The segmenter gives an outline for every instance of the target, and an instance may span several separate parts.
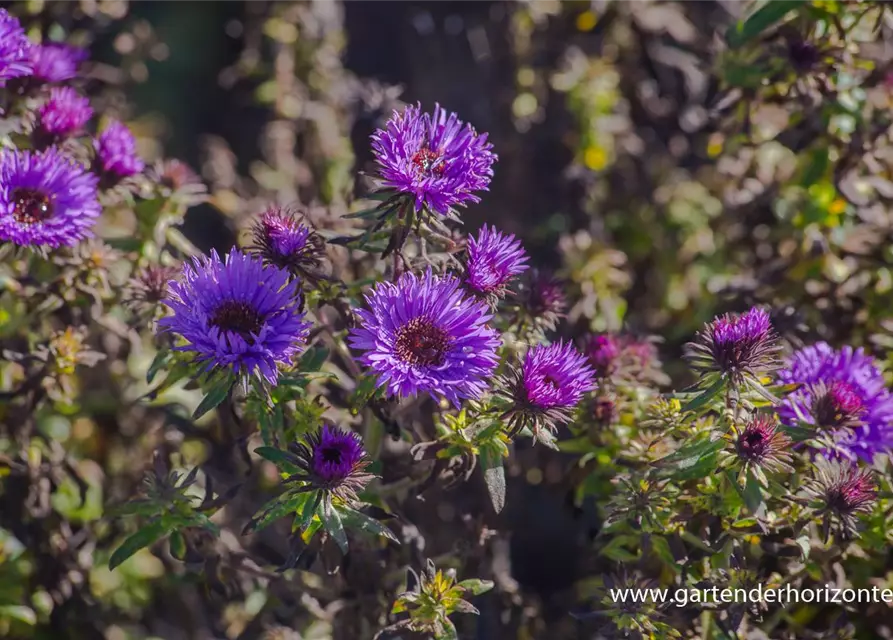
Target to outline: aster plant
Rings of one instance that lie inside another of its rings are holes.
[[[861,350],[846,346],[840,349],[834,349],[824,341],[804,348],[793,353],[779,372],[779,380],[799,387],[784,398],[779,413],[787,425],[806,429],[805,434],[826,454],[870,461],[893,448],[893,397],[888,390],[883,376],[874,358]]]
[[[310,325],[305,319],[299,287],[284,270],[265,265],[260,259],[232,249],[222,260],[214,250],[209,256],[184,264],[181,276],[168,284],[168,295],[164,302],[173,313],[159,321],[159,330],[179,335],[183,342],[173,349],[193,354],[196,364],[203,373],[220,374],[213,397],[223,399],[217,389],[228,389],[238,379],[246,389],[251,381],[263,386],[277,384],[280,367],[291,367],[297,355],[303,350]]]
[[[475,294],[487,298],[493,303],[507,294],[510,281],[528,269],[526,263],[528,258],[521,245],[514,235],[504,233],[484,225],[476,237],[471,237],[468,242],[464,281],[469,290]]]
[[[275,464],[283,474],[286,488],[284,493],[264,506],[246,525],[245,532],[259,531],[278,519],[290,515],[294,517],[293,531],[299,531],[306,544],[321,529],[336,542],[343,553],[348,553],[349,546],[346,530],[351,529],[384,537],[399,542],[393,534],[377,520],[364,513],[358,495],[374,477],[366,470],[370,462],[358,434],[324,424],[318,432],[309,434],[301,442],[291,443],[285,451],[270,447],[260,447],[257,453]]]
[[[813,476],[804,487],[802,494],[821,521],[822,536],[826,542],[832,534],[845,540],[857,536],[860,517],[871,513],[877,501],[877,484],[870,469],[861,469],[850,462],[830,460],[820,458],[816,463]]]
[[[259,256],[267,263],[289,271],[306,281],[311,282],[318,280],[322,277],[321,268],[325,253],[325,241],[304,219],[295,212],[283,207],[273,207],[263,212],[252,228],[252,243],[248,250]]]
[[[70,87],[54,87],[50,92],[46,102],[39,108],[39,122],[34,134],[37,146],[42,147],[51,145],[67,137],[78,134],[92,117],[93,113],[89,100]]]
[[[595,389],[594,373],[585,357],[570,344],[560,342],[552,345],[537,345],[528,350],[520,365],[513,366],[509,373],[500,380],[501,395],[508,406],[505,416],[511,426],[512,433],[517,433],[526,428],[531,431],[535,439],[553,447],[554,431],[572,418],[573,412],[586,393]]]
[[[8,80],[30,75],[34,69],[31,53],[33,46],[25,34],[24,30],[18,20],[9,14],[6,9],[0,7],[0,86],[4,85]]]
[[[101,212],[97,197],[97,178],[73,160],[54,148],[42,152],[9,150],[0,151],[0,241],[38,248],[53,248],[72,245],[92,235],[92,228]]]
[[[498,362],[497,349],[500,344],[499,335],[487,323],[493,318],[486,304],[468,297],[461,289],[459,280],[452,276],[437,276],[429,269],[423,276],[404,273],[396,283],[380,282],[366,298],[369,309],[356,309],[360,325],[350,331],[349,345],[360,354],[358,358],[376,378],[378,386],[385,388],[388,395],[406,397],[425,392],[436,399],[443,397],[458,407],[462,400],[479,398],[485,390]]]

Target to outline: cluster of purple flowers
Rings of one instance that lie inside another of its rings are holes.
[[[92,228],[100,214],[99,190],[143,170],[143,164],[137,154],[133,137],[127,127],[117,121],[110,124],[94,142],[94,170],[86,166],[62,143],[83,133],[93,115],[89,99],[68,83],[77,77],[80,65],[87,59],[87,51],[61,42],[33,43],[29,41],[20,23],[4,9],[0,9],[0,90],[9,94],[10,112],[15,112],[20,97],[37,98],[39,102],[31,136],[33,150],[6,149],[0,152],[0,240],[26,246],[49,249],[74,245],[92,235]]]

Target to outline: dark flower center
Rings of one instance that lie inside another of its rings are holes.
[[[415,168],[417,173],[421,173],[427,175],[442,175],[444,171],[444,165],[441,161],[443,153],[434,151],[427,147],[423,147],[414,154],[411,161]]]
[[[788,51],[791,60],[795,67],[801,70],[809,70],[819,62],[821,54],[818,48],[815,44],[802,40],[795,40],[789,44]]]
[[[52,207],[49,198],[44,194],[36,190],[28,188],[17,188],[12,191],[13,215],[17,222],[29,225],[44,221],[51,217],[52,213]]]
[[[543,379],[544,384],[548,385],[553,389],[557,389],[560,384],[558,380],[551,374],[545,374]]]
[[[865,410],[865,406],[857,390],[850,384],[840,381],[835,381],[826,389],[822,389],[816,395],[813,405],[813,416],[818,426],[831,429],[849,426],[857,426]]]
[[[875,500],[875,488],[870,479],[864,476],[857,476],[829,488],[826,493],[825,500],[828,508],[842,514],[852,513],[864,509]]]
[[[257,334],[263,326],[263,317],[252,306],[245,302],[235,301],[227,301],[220,305],[211,316],[210,323],[222,330],[237,333],[247,340],[252,334]]]
[[[395,350],[398,357],[405,362],[414,365],[438,365],[443,362],[444,356],[450,342],[450,338],[446,331],[436,325],[429,319],[425,317],[416,317],[401,327],[397,334]]]
[[[767,447],[767,434],[759,430],[746,430],[739,439],[739,454],[743,459],[750,460],[755,460],[762,457]]]
[[[341,465],[343,456],[341,449],[336,447],[324,447],[320,452],[322,461],[330,464]]]

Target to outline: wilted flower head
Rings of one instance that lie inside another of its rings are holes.
[[[250,249],[269,263],[313,279],[318,278],[318,271],[323,259],[325,242],[321,236],[315,232],[313,228],[294,213],[279,207],[272,207],[263,213],[253,227],[253,243]]]
[[[893,448],[893,397],[887,389],[884,379],[873,358],[862,350],[846,346],[836,351],[826,343],[821,342],[796,351],[778,374],[782,382],[802,385],[799,389],[788,395],[779,409],[779,414],[787,424],[805,423],[825,432],[826,438],[819,437],[829,445],[829,452],[851,458],[858,457],[868,460]]]
[[[4,86],[4,81],[32,74],[34,64],[31,62],[30,51],[33,46],[27,37],[18,20],[12,16],[4,9],[0,7],[0,86]]]
[[[726,314],[715,319],[699,333],[696,341],[688,345],[688,356],[694,368],[704,372],[716,372],[730,377],[738,384],[748,377],[755,380],[774,368],[780,345],[776,334],[771,325],[768,312],[760,308],[755,307],[740,315]]]
[[[88,58],[88,52],[83,49],[62,43],[50,42],[33,46],[31,50],[31,58],[33,65],[33,72],[32,77],[46,83],[57,83],[72,79],[77,75],[78,65]]]
[[[0,239],[18,244],[54,248],[65,245],[72,245],[92,234],[91,229],[101,212],[97,197],[97,178],[54,148],[41,152],[6,150],[0,153]]]
[[[295,480],[306,480],[313,489],[321,489],[349,502],[357,502],[357,495],[374,476],[366,471],[370,461],[364,449],[362,438],[354,432],[344,431],[326,424],[317,433],[309,434],[301,443],[289,445],[289,449],[296,457],[296,464],[304,473]]]
[[[775,416],[767,414],[757,414],[743,428],[736,430],[734,440],[736,456],[745,469],[753,469],[765,485],[765,477],[762,472],[763,470],[774,473],[791,470],[790,464],[791,458],[790,450],[791,440],[784,434],[778,431],[778,425]]]
[[[871,471],[860,469],[853,464],[845,461],[831,460],[821,457],[816,460],[815,475],[804,487],[804,495],[823,517],[823,536],[826,541],[832,531],[846,540],[853,537],[857,530],[858,516],[871,513],[877,498],[877,486]]]
[[[137,154],[135,138],[127,126],[118,121],[111,121],[94,141],[94,148],[99,166],[104,174],[119,178],[131,176],[143,170],[144,164]]]
[[[89,99],[81,95],[74,89],[70,87],[53,87],[50,92],[49,98],[39,109],[39,132],[49,138],[46,142],[51,143],[56,137],[65,137],[76,133],[81,130],[90,119],[93,114]]]
[[[500,344],[498,333],[486,324],[492,317],[486,304],[467,298],[459,287],[459,281],[451,276],[437,276],[429,269],[423,277],[407,272],[396,283],[380,282],[366,298],[369,308],[356,310],[361,325],[350,332],[350,346],[364,352],[358,360],[370,368],[391,395],[409,396],[426,391],[434,397],[443,396],[457,406],[463,398],[478,398],[486,388],[498,362],[496,350]]]
[[[169,282],[181,271],[176,267],[153,264],[140,268],[128,283],[124,293],[125,302],[132,310],[139,311],[153,309],[167,297]]]
[[[542,329],[553,330],[564,313],[567,307],[567,298],[564,284],[552,274],[535,269],[531,269],[519,294],[518,303],[524,318]]]
[[[501,233],[494,228],[484,225],[477,237],[470,237],[468,242],[465,281],[470,288],[478,293],[499,298],[505,296],[507,284],[516,276],[525,271],[529,267],[524,263],[529,259],[521,245],[514,235]]]
[[[433,114],[421,113],[420,106],[407,106],[403,112],[395,112],[384,128],[376,131],[372,137],[372,147],[384,186],[412,197],[416,211],[427,209],[446,216],[457,206],[463,206],[468,202],[479,202],[479,198],[474,192],[487,189],[493,173],[492,166],[497,158],[485,134],[479,135],[472,126],[459,120],[456,114],[447,112],[437,105]]]
[[[526,426],[530,426],[539,439],[547,438],[541,431],[544,427],[553,431],[560,423],[569,422],[573,411],[585,394],[595,388],[593,370],[588,364],[587,359],[568,343],[559,342],[551,345],[537,345],[528,350],[520,367],[513,368],[502,382],[503,392],[511,404],[508,415],[515,433]]]
[[[663,382],[665,377],[660,370],[660,362],[655,345],[649,339],[639,339],[632,336],[608,333],[590,335],[584,343],[583,351],[588,357],[598,379],[612,379],[619,381],[651,380],[658,383]]]
[[[155,163],[149,171],[149,179],[158,186],[164,196],[175,199],[188,207],[206,201],[207,188],[198,174],[185,162],[175,159],[165,159]]]
[[[288,273],[273,266],[265,266],[261,260],[232,249],[223,262],[214,250],[209,257],[197,258],[184,265],[181,279],[169,282],[169,295],[164,301],[174,314],[159,321],[160,329],[181,335],[188,342],[176,350],[195,352],[197,361],[205,365],[205,370],[221,368],[243,377],[258,376],[275,385],[278,379],[278,365],[288,366],[304,346],[310,324],[305,322],[298,282],[289,281]]]

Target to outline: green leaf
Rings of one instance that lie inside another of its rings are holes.
[[[309,496],[298,513],[293,525],[293,530],[298,529],[306,531],[312,522],[315,515],[316,515],[324,494],[320,491],[316,491],[305,495]]]
[[[305,352],[300,361],[298,366],[298,370],[303,373],[319,371],[329,356],[329,350],[322,347],[313,347]]]
[[[146,380],[147,384],[151,384],[158,372],[162,370],[168,362],[171,354],[165,350],[159,350],[156,354],[146,374]]]
[[[169,539],[169,546],[171,555],[175,558],[182,561],[185,558],[187,550],[185,538],[180,532],[174,530]]]
[[[229,395],[231,390],[235,384],[235,380],[230,376],[226,376],[212,386],[196,409],[193,414],[193,419],[197,420],[208,412],[220,405]]]
[[[702,407],[714,399],[725,388],[725,378],[719,377],[712,384],[699,394],[687,402],[683,407],[683,411],[693,411]]]
[[[758,36],[783,18],[789,12],[805,4],[805,0],[767,0],[764,4],[745,20],[740,21],[729,29],[726,36],[728,44],[732,47],[740,47]]]
[[[702,439],[701,440],[685,445],[677,451],[656,462],[657,466],[666,469],[669,476],[678,479],[688,479],[705,476],[715,470],[717,453],[726,445],[723,439],[712,440]]]
[[[505,505],[506,488],[505,473],[501,453],[496,451],[492,447],[489,446],[480,448],[480,459],[488,492],[494,509],[496,513],[501,512]]]
[[[762,493],[760,484],[754,475],[752,471],[748,470],[747,477],[742,497],[749,511],[758,517],[765,511],[765,505],[762,497]]]
[[[458,640],[458,635],[455,625],[448,619],[444,619],[442,625],[441,631],[435,635],[437,640]]]
[[[467,579],[458,583],[458,586],[461,587],[473,595],[476,596],[491,590],[494,586],[494,581],[475,579]]]
[[[2,605],[0,608],[0,619],[12,619],[31,626],[36,625],[37,619],[35,612],[30,607],[19,605]]]
[[[141,528],[135,533],[126,539],[114,552],[109,561],[109,569],[113,570],[140,550],[151,545],[162,537],[168,532],[168,528],[165,523],[160,520],[156,520]]]
[[[293,461],[288,452],[269,446],[263,446],[255,449],[255,453],[267,460],[274,463],[281,470],[291,474],[301,473],[302,471]]]
[[[321,518],[325,529],[332,537],[345,555],[348,551],[348,541],[340,513],[331,502],[330,498],[323,499],[323,507],[321,510]]]
[[[278,519],[297,512],[304,507],[311,494],[303,487],[295,491],[287,492],[271,501],[255,514],[245,527],[242,534],[259,531]]]
[[[369,534],[376,536],[381,536],[400,544],[399,540],[390,529],[376,519],[372,518],[361,512],[348,507],[339,507],[343,522],[346,528]]]

